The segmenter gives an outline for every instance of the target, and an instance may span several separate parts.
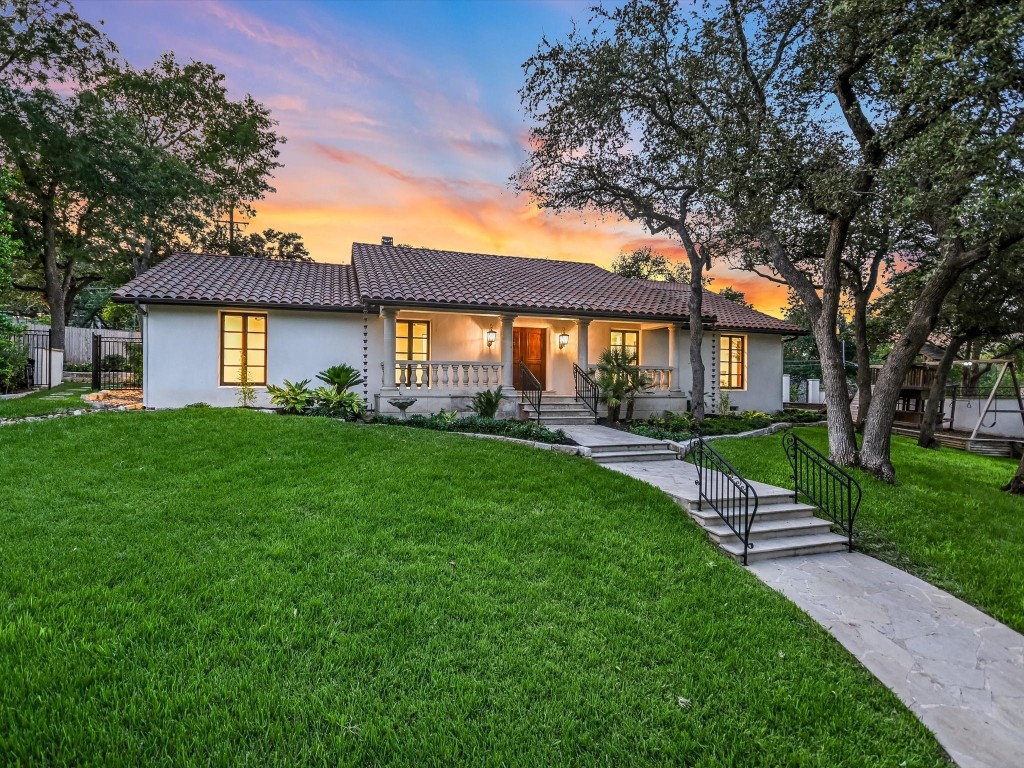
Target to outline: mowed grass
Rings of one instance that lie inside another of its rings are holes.
[[[855,548],[911,572],[952,593],[1019,631],[1024,631],[1024,497],[1006,494],[999,489],[1013,476],[1017,461],[986,457],[946,448],[936,451],[921,448],[911,439],[893,436],[892,458],[897,474],[897,485],[889,486],[860,471],[852,470],[863,491],[863,500],[855,524]],[[791,488],[790,469],[779,435],[761,438],[717,441],[713,444],[745,477]],[[823,427],[796,429],[796,433],[827,455],[827,434]]]
[[[9,419],[48,415],[82,409],[91,407],[80,398],[91,391],[88,384],[76,383],[62,383],[50,389],[42,389],[21,397],[9,399],[0,399],[0,419]]]
[[[0,522],[0,763],[80,764],[654,765],[946,765],[942,750],[906,708],[807,616],[714,550],[675,504],[653,488],[579,458],[458,435],[246,412],[198,410],[117,413],[0,427],[3,498]]]

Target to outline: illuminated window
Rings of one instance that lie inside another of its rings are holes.
[[[421,361],[429,360],[430,346],[430,323],[426,321],[396,321],[396,359],[400,360]],[[411,384],[410,379],[414,379],[416,384],[422,384],[425,372],[422,368],[418,369],[412,374],[403,372],[400,366],[396,366],[396,383]]]
[[[746,337],[737,335],[722,335],[719,342],[720,362],[720,388],[724,390],[729,389],[744,390],[746,386],[745,379],[745,345]]]
[[[620,351],[627,355],[634,363],[639,363],[639,332],[626,330],[612,330],[610,336],[610,345],[611,349]]]
[[[227,386],[240,384],[243,361],[246,368],[248,384],[259,386],[266,385],[267,315],[261,314],[223,312],[221,316],[220,338],[221,352],[221,385]]]

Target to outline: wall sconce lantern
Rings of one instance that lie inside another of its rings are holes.
[[[487,347],[489,348],[493,345],[496,340],[496,331],[492,328],[487,331],[485,335]]]
[[[569,342],[569,334],[564,331],[558,335],[558,346],[560,350],[565,348]]]

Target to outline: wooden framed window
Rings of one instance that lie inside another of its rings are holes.
[[[612,330],[610,334],[610,348],[614,350],[618,350],[629,356],[635,364],[639,364],[639,331],[631,330]]]
[[[430,359],[430,321],[400,320],[396,322],[396,360],[425,361]],[[400,366],[396,366],[396,386],[400,383],[411,384],[414,377],[416,385],[422,384],[424,373],[421,368],[414,373],[404,372]]]
[[[721,335],[719,339],[720,367],[720,390],[742,390],[746,388],[746,379],[745,375],[746,363],[746,337],[741,335]]]
[[[225,386],[239,385],[242,377],[241,372],[244,359],[249,384],[255,386],[266,386],[267,328],[267,315],[262,313],[222,312],[220,316],[220,338],[221,362],[220,385]]]

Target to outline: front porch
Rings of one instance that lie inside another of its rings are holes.
[[[651,388],[637,399],[636,416],[686,409],[690,376],[678,366],[686,357],[689,333],[679,324],[610,319],[471,313],[383,307],[385,349],[380,366],[380,390],[374,405],[380,414],[399,413],[388,401],[395,398],[416,398],[408,413],[432,413],[442,409],[469,412],[471,399],[477,392],[501,386],[508,397],[499,415],[508,418],[525,418],[529,409],[521,404],[521,390],[539,387],[542,392],[542,411],[545,401],[556,411],[570,410],[563,406],[576,400],[575,366],[593,373],[602,353],[613,345],[636,353],[651,382]],[[544,414],[544,422],[557,423],[558,413]]]

